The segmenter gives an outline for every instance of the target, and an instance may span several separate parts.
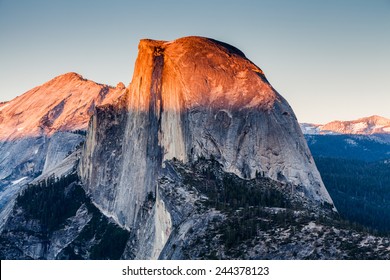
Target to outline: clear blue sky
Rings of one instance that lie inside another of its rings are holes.
[[[137,53],[138,41],[142,38],[170,40],[189,35],[198,35],[214,38],[236,46],[264,71],[274,88],[288,100],[300,121],[322,123],[336,119],[346,120],[376,114],[390,118],[390,0],[356,1],[327,0],[315,1],[249,0],[245,1],[229,0],[209,0],[131,1],[99,0],[80,1],[72,0],[0,0],[0,101],[8,100],[63,73],[73,71],[97,82],[116,85],[120,80],[127,85],[131,80],[132,72]]]

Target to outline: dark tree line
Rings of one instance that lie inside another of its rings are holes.
[[[78,178],[76,174],[73,174],[59,178],[50,177],[33,185],[29,185],[17,199],[17,205],[23,208],[27,218],[39,220],[45,231],[51,232],[59,228],[66,220],[68,218],[75,215],[76,211],[85,200],[85,195],[83,190],[78,184]],[[67,187],[69,191],[64,191]]]
[[[34,184],[29,185],[16,199],[17,206],[22,208],[27,220],[30,219],[38,220],[42,228],[42,233],[46,238],[49,244],[51,235],[55,230],[62,229],[68,218],[75,216],[78,209],[84,203],[92,217],[88,223],[82,230],[75,240],[66,247],[61,253],[59,259],[119,259],[123,252],[129,236],[129,232],[121,228],[106,217],[93,205],[85,193],[79,182],[78,175],[74,173],[69,175],[56,178],[53,176]]]
[[[320,172],[323,180],[341,216],[346,219],[351,221],[382,232],[390,232],[390,164],[384,161],[372,162],[335,158],[315,157],[315,161]]]

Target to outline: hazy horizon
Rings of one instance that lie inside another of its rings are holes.
[[[0,0],[0,76],[0,101],[7,101],[59,75],[69,72],[76,72],[93,81],[115,86],[119,82],[130,83],[137,52],[138,41],[143,38],[170,40],[185,36],[195,35],[213,38],[228,43],[242,50],[248,58],[261,68],[272,85],[291,105],[300,122],[325,123],[334,120],[350,120],[373,115],[379,115],[389,118],[390,86],[387,81],[390,73],[390,35],[390,0],[366,1],[236,1],[143,1],[139,2],[125,1],[20,1]]]

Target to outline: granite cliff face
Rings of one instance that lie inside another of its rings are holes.
[[[170,42],[147,40],[141,40],[133,78],[126,94],[116,106],[105,106],[98,108],[90,123],[82,161],[79,170],[84,185],[93,202],[102,212],[111,217],[126,229],[138,228],[140,211],[147,195],[152,192],[159,202],[158,179],[163,172],[166,160],[176,159],[184,163],[193,162],[200,158],[214,158],[221,163],[225,172],[231,172],[244,179],[250,179],[259,174],[290,185],[314,204],[332,203],[314,163],[291,107],[271,86],[260,69],[246,58],[242,52],[227,44],[210,39],[198,37],[187,37]],[[170,232],[170,214],[164,207],[163,203],[156,203],[160,209],[154,217],[154,227]],[[161,239],[157,234],[152,245],[162,247],[169,235]]]

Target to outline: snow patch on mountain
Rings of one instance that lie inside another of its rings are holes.
[[[23,177],[19,179],[12,181],[11,184],[14,185],[19,183],[23,181],[28,177],[26,176],[24,177]]]
[[[333,134],[361,134],[365,135],[380,134],[386,134],[390,133],[390,119],[379,116],[374,115],[374,116],[363,118],[357,120],[349,121],[333,121],[329,123],[323,125],[319,124],[301,123],[300,126],[303,133],[308,135],[310,134],[315,135],[320,134],[324,135]]]

